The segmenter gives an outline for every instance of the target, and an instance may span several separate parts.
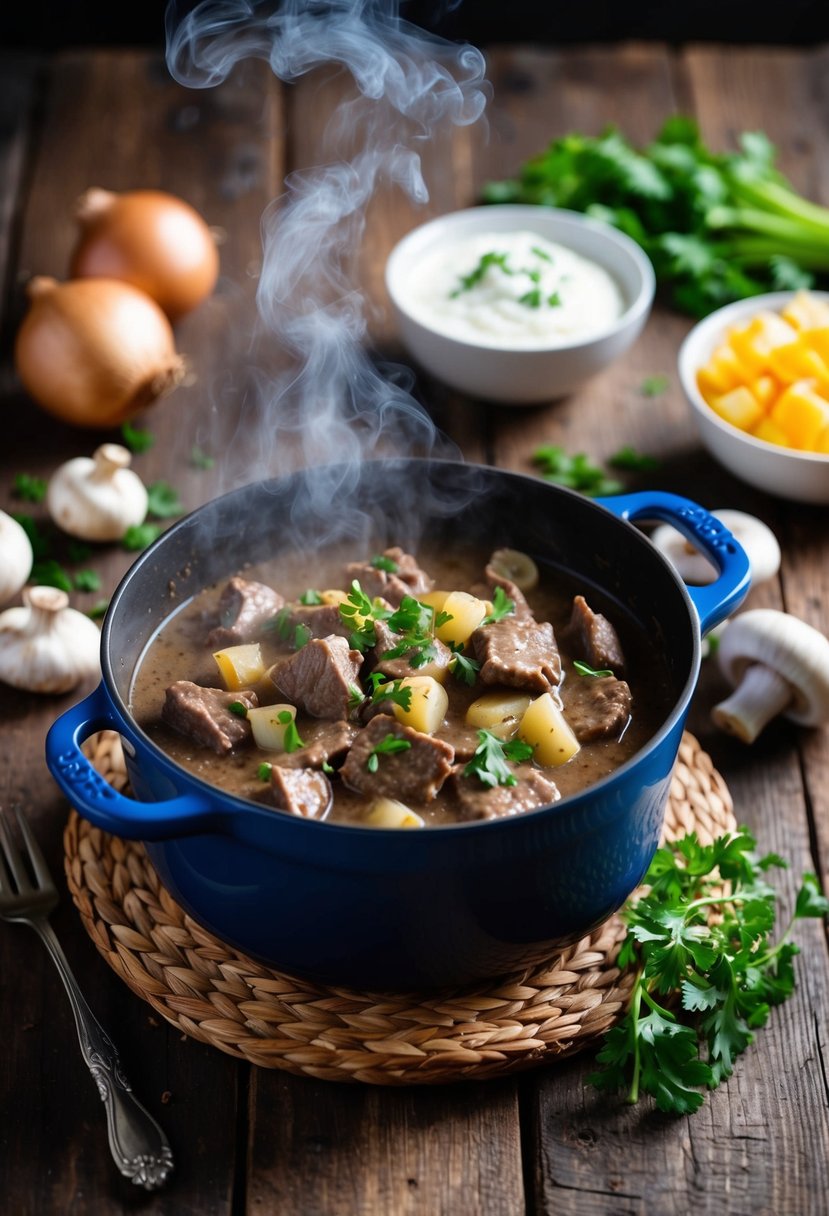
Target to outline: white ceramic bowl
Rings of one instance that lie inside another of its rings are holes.
[[[766,293],[721,307],[694,326],[680,348],[678,359],[679,377],[703,442],[721,464],[744,481],[764,491],[784,498],[813,503],[829,503],[829,455],[796,450],[760,440],[725,421],[706,403],[697,386],[696,375],[729,329],[748,320],[761,310],[779,311],[793,298],[793,291]],[[816,296],[829,303],[829,292],[811,292]]]
[[[413,357],[432,375],[465,394],[510,405],[540,403],[569,393],[624,352],[640,333],[650,311],[656,282],[650,260],[635,242],[609,225],[567,210],[525,205],[479,206],[441,216],[411,231],[394,248],[386,265],[386,283],[402,340]],[[623,314],[604,330],[585,339],[523,348],[498,347],[452,337],[425,324],[410,312],[408,286],[413,268],[428,254],[443,245],[448,247],[477,233],[528,231],[568,248],[605,269],[619,286],[624,302]]]

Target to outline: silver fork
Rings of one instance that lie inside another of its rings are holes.
[[[109,1144],[113,1158],[121,1173],[138,1185],[152,1191],[162,1185],[173,1167],[172,1152],[164,1132],[135,1097],[122,1071],[117,1050],[94,1016],[80,990],[48,918],[60,899],[57,889],[25,816],[15,807],[16,816],[26,848],[33,882],[4,818],[0,811],[0,918],[10,922],[27,924],[38,934],[59,971],[71,1003],[82,1053],[106,1108]]]

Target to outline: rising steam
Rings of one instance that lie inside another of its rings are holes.
[[[429,199],[418,150],[439,129],[476,122],[487,103],[483,56],[472,47],[452,45],[401,20],[398,0],[271,0],[265,3],[236,0],[205,0],[179,20],[172,2],[167,13],[167,63],[175,79],[193,88],[220,84],[240,60],[253,57],[266,60],[280,80],[290,82],[324,63],[346,67],[357,85],[357,95],[331,115],[328,130],[331,146],[352,148],[348,158],[294,172],[285,182],[285,194],[268,208],[263,219],[263,265],[257,291],[258,313],[275,346],[292,354],[292,367],[261,386],[254,404],[257,426],[292,442],[268,445],[268,474],[287,472],[286,461],[306,467],[335,460],[351,467],[377,453],[453,455],[398,373],[380,368],[366,355],[366,307],[355,273],[368,203],[379,185],[396,184],[417,204]]]

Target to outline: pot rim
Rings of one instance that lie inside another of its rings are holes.
[[[598,781],[551,804],[534,809],[525,816],[505,816],[473,822],[429,825],[427,836],[436,831],[449,834],[512,831],[518,823],[578,812],[584,803],[602,795],[612,784],[621,782],[663,743],[684,717],[697,683],[701,662],[701,636],[697,608],[687,588],[671,564],[633,523],[610,510],[602,500],[591,499],[573,490],[521,473],[475,462],[409,457],[392,457],[362,462],[364,466],[404,464],[453,467],[493,475],[522,484],[543,485],[548,492],[577,500],[583,510],[598,512],[631,536],[632,543],[641,544],[672,581],[685,606],[692,645],[690,668],[683,686],[675,693],[673,706],[658,730],[628,760]],[[110,601],[102,627],[101,652],[102,680],[110,700],[128,729],[152,755],[153,761],[177,787],[193,788],[216,804],[217,812],[247,813],[274,822],[273,810],[229,792],[197,776],[171,758],[141,728],[116,687],[110,654],[113,626],[121,602],[129,593],[129,586],[139,569],[153,559],[177,532],[192,527],[195,516],[237,495],[243,495],[253,487],[282,484],[289,479],[315,473],[315,465],[284,475],[245,484],[217,496],[176,521],[141,554],[121,579]],[[399,829],[367,826],[286,815],[277,821],[286,832],[319,831],[380,840],[420,838],[422,832],[401,833]],[[193,600],[191,595],[174,609],[177,613]],[[335,463],[318,466],[320,471],[339,467]],[[147,647],[136,659],[130,679]]]

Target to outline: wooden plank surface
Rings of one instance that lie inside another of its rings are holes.
[[[6,1048],[0,1057],[0,1190],[16,1213],[178,1213],[409,1216],[541,1213],[822,1213],[829,1184],[827,1061],[829,965],[825,930],[814,922],[800,928],[799,989],[737,1065],[735,1075],[690,1119],[674,1120],[600,1098],[584,1085],[592,1063],[585,1058],[509,1081],[423,1091],[337,1086],[247,1067],[160,1024],[100,961],[66,898],[55,925],[102,1021],[113,1030],[137,1090],[168,1129],[179,1162],[174,1182],[162,1195],[144,1199],[114,1175],[105,1144],[102,1109],[75,1049],[71,1017],[50,964],[23,930],[0,930],[0,1023]],[[171,82],[157,56],[129,52],[76,52],[45,64],[22,64],[0,86],[0,270],[8,287],[1,332],[11,335],[23,304],[16,285],[31,272],[64,275],[71,242],[71,202],[84,187],[156,185],[187,197],[227,234],[216,296],[178,326],[178,346],[190,356],[196,381],[146,416],[157,445],[136,463],[144,479],[173,481],[188,508],[249,477],[256,451],[240,428],[241,407],[263,384],[250,368],[253,297],[261,265],[259,218],[289,169],[304,170],[337,149],[325,140],[326,121],[351,95],[346,77],[314,76],[282,91],[262,64],[248,65],[217,90],[190,93]],[[673,108],[693,111],[713,146],[726,146],[740,129],[763,127],[781,147],[781,163],[800,190],[829,203],[829,133],[826,120],[827,53],[698,47],[679,54],[652,46],[491,50],[489,134],[466,128],[423,147],[430,203],[417,211],[395,190],[382,190],[370,208],[361,265],[372,311],[372,334],[381,354],[401,360],[382,285],[382,267],[392,243],[420,218],[473,203],[487,178],[505,176],[552,137],[574,128],[592,133],[615,119],[634,140],[645,142]],[[548,441],[604,459],[625,442],[660,456],[663,466],[650,482],[715,506],[737,506],[765,517],[785,544],[781,578],[751,592],[751,606],[783,607],[829,630],[829,531],[826,510],[781,503],[734,480],[700,450],[674,374],[676,349],[691,323],[661,307],[634,348],[613,368],[567,400],[534,410],[503,409],[465,400],[422,377],[415,388],[438,426],[471,458],[529,472],[533,447]],[[780,885],[788,905],[802,869],[816,869],[826,881],[829,832],[829,735],[775,724],[752,751],[716,734],[707,714],[724,688],[715,666],[707,664],[690,722],[729,781],[740,818],[793,864]],[[0,808],[24,804],[57,871],[65,809],[42,762],[43,735],[52,719],[76,697],[45,701],[0,690]],[[45,421],[12,380],[7,343],[0,373],[7,441],[0,448],[0,507],[22,509],[8,494],[15,471],[46,475],[61,460],[90,450],[100,438]],[[93,558],[109,592],[132,558],[114,547]],[[643,379],[659,372],[671,378],[666,394],[650,399],[640,392]],[[190,466],[195,443],[221,458],[210,472]]]

